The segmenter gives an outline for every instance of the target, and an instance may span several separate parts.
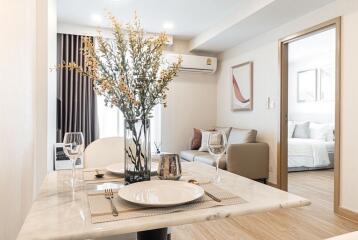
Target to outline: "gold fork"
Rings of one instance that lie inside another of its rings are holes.
[[[116,208],[113,203],[112,199],[114,198],[113,190],[111,189],[105,189],[105,198],[109,200],[111,205],[112,213],[113,216],[118,216],[118,212]]]

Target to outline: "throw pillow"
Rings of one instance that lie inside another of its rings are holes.
[[[212,133],[215,131],[210,131],[202,130],[201,133],[202,134],[201,145],[199,149],[198,150],[198,151],[203,152],[208,152],[208,141],[210,133]],[[211,141],[215,141],[215,138],[211,138],[214,139]]]
[[[202,134],[200,129],[194,128],[193,130],[194,134],[191,142],[191,148],[189,149],[194,150],[198,150],[200,148],[202,139]]]
[[[309,122],[306,122],[302,123],[296,123],[296,126],[293,134],[293,138],[310,138],[309,126]]]

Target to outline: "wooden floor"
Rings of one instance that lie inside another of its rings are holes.
[[[180,226],[173,229],[172,239],[177,240],[186,240],[190,239],[201,240],[275,240],[314,240],[323,239],[349,232],[358,230],[358,224],[337,216],[333,212],[333,171],[328,170],[316,171],[289,173],[289,192],[302,196],[311,200],[312,204],[306,207],[291,209],[283,209],[271,212],[264,213],[246,216],[234,217],[227,219],[195,224]]]

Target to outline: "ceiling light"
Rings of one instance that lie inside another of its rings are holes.
[[[170,30],[174,28],[174,24],[171,22],[164,22],[163,24],[163,28],[166,30]]]
[[[92,14],[91,16],[91,20],[95,23],[98,24],[102,22],[102,18],[101,15],[96,14]]]

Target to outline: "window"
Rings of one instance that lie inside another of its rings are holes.
[[[109,137],[113,137],[117,136],[122,137],[124,136],[124,116],[118,108],[114,107],[105,106],[104,98],[101,96],[97,96],[97,108],[99,128],[99,137],[102,138]],[[153,152],[155,149],[155,143],[160,145],[161,139],[161,104],[154,107],[152,114],[154,116],[150,119],[151,129],[151,148]]]
[[[104,97],[100,96],[97,96],[97,108],[99,128],[99,137],[102,138],[109,137],[113,137],[117,136],[122,137],[124,136],[124,117],[122,113],[119,109],[115,107],[111,108],[111,107],[105,105]],[[161,104],[154,107],[152,114],[153,117],[150,120],[151,129],[150,127],[151,135],[151,150],[155,152],[155,144],[161,146]],[[110,44],[114,44],[113,40],[107,39]],[[98,43],[95,39],[95,46],[98,47]]]

